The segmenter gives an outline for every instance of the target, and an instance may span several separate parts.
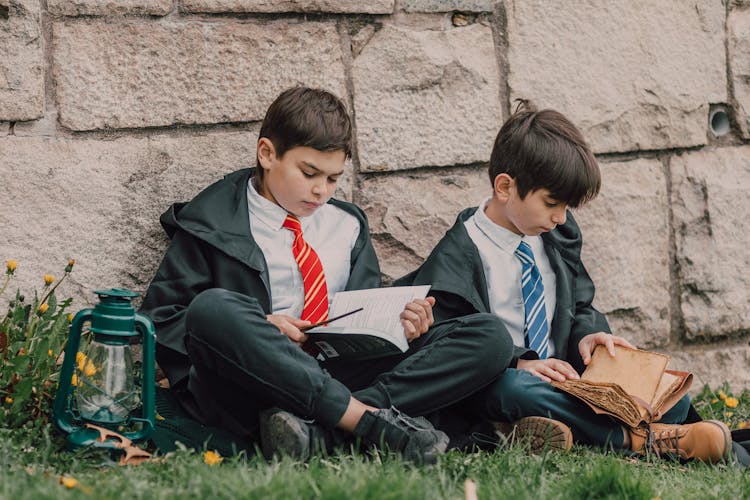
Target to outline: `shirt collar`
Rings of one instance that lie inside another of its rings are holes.
[[[481,203],[474,216],[474,220],[477,227],[488,239],[502,250],[513,255],[515,251],[524,237],[509,230],[495,223],[486,215],[485,210],[491,198],[487,198]]]
[[[270,228],[277,231],[283,228],[283,224],[286,218],[289,213],[280,206],[264,197],[257,191],[251,178],[248,182],[247,195],[248,193],[248,208],[251,215],[256,217]],[[309,216],[299,218],[303,233],[317,220],[316,216],[321,213],[327,205],[324,205]]]

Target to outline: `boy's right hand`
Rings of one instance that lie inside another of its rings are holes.
[[[267,315],[267,320],[273,324],[279,329],[281,333],[287,336],[291,340],[300,346],[307,340],[308,336],[304,333],[300,331],[300,328],[311,324],[311,322],[307,320],[303,320],[286,315],[275,314]]]
[[[554,380],[562,382],[568,379],[579,379],[580,377],[573,367],[565,361],[554,358],[550,358],[542,360],[536,360],[518,359],[517,368],[527,371],[547,382]]]

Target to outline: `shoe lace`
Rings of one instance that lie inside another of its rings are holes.
[[[651,450],[660,458],[662,453],[678,452],[679,448],[679,426],[671,429],[657,430],[649,429],[646,440],[646,448]]]
[[[478,431],[474,431],[469,434],[471,442],[479,447],[483,449],[493,449],[497,447],[500,443],[502,438],[507,444],[507,438],[498,434],[491,435]]]
[[[408,428],[417,431],[434,429],[431,423],[423,417],[412,417],[408,416],[399,410],[394,406],[391,406],[391,408],[380,412],[380,416],[390,423]]]

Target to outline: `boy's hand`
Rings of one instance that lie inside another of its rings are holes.
[[[546,382],[550,382],[556,380],[561,382],[567,379],[579,379],[580,377],[573,367],[565,361],[554,358],[550,358],[542,360],[534,360],[518,359],[517,368],[527,371]]]
[[[279,329],[281,333],[287,336],[291,340],[300,346],[307,340],[308,336],[299,330],[300,327],[306,326],[311,324],[311,322],[307,320],[303,320],[286,315],[271,314],[267,316],[267,320],[273,324]]]
[[[627,348],[636,349],[633,345],[624,338],[602,332],[588,334],[579,341],[579,351],[583,360],[584,365],[588,365],[590,363],[592,354],[596,345],[604,345],[609,353],[611,357],[615,357],[615,351],[614,346],[619,345]]]
[[[400,315],[401,322],[404,328],[404,332],[408,341],[410,342],[428,331],[429,327],[434,323],[434,319],[432,309],[436,300],[432,297],[426,297],[426,299],[417,299],[411,302],[407,303],[403,311]]]

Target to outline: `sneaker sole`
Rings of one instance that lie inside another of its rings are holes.
[[[264,456],[270,460],[274,455],[279,457],[286,456],[304,460],[308,458],[310,451],[310,443],[306,430],[301,428],[299,420],[289,413],[275,409],[260,412],[260,433],[261,449]]]
[[[570,450],[572,446],[572,433],[569,427],[561,422],[543,417],[526,417],[513,422],[512,427],[511,438],[512,442],[519,442],[528,443],[530,453],[535,454],[540,454],[547,451],[566,452]],[[500,426],[496,425],[496,429],[500,427],[498,430],[508,426]]]

